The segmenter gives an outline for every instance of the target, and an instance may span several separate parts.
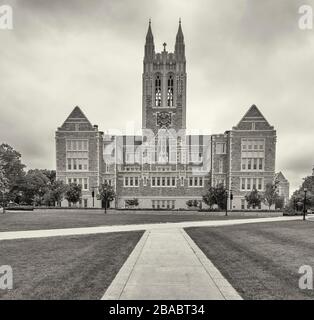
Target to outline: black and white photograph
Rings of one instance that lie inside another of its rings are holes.
[[[207,303],[219,300],[259,300],[314,300],[314,89],[314,0],[157,0],[153,1],[135,0],[0,0],[0,306],[8,300],[97,300],[103,312],[101,319],[123,316],[127,319],[174,315],[184,317],[209,316]]]

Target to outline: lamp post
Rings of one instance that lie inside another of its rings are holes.
[[[304,198],[303,213],[303,219],[305,222],[306,210],[306,199],[307,201],[306,197],[307,193],[307,188],[304,188]]]
[[[232,211],[232,207],[233,195],[232,190],[230,190],[230,211]]]
[[[225,194],[226,202],[225,206],[226,206],[225,216],[228,216],[228,190],[226,190]]]

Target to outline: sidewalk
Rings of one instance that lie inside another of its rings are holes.
[[[235,290],[212,264],[183,230],[170,228],[172,229],[156,230],[146,231],[139,243],[129,258],[121,269],[108,289],[102,299],[106,300],[117,299],[131,299],[140,300],[159,299],[166,300],[170,299],[187,300],[205,299],[209,300],[242,299]]]
[[[282,217],[241,219],[235,220],[220,220],[198,221],[193,221],[174,223],[165,223],[145,224],[133,225],[101,226],[97,227],[75,228],[55,229],[41,230],[19,231],[0,232],[0,240],[9,240],[20,239],[35,238],[57,236],[66,236],[77,235],[92,234],[116,232],[122,232],[144,230],[160,230],[172,228],[202,227],[211,227],[232,225],[252,223],[272,222],[279,221],[287,221],[300,220],[303,218],[299,216],[297,217]]]

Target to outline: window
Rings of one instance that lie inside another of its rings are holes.
[[[259,170],[263,170],[263,158],[259,158]]]
[[[88,178],[82,178],[77,177],[73,178],[69,178],[67,179],[68,183],[68,184],[73,183],[81,186],[81,187],[83,191],[87,191],[89,189],[88,186]]]
[[[257,160],[259,159],[255,158],[253,160],[253,170],[257,170]]]
[[[161,82],[160,75],[157,75],[155,81],[155,105],[156,107],[160,107],[161,105]]]
[[[88,190],[88,184],[87,180],[89,179],[85,178],[84,179],[84,183],[83,188],[84,190]]]
[[[251,170],[252,166],[252,159],[247,159],[247,169],[250,170]]]
[[[242,159],[242,170],[246,170],[246,165],[247,159]]]
[[[218,171],[219,173],[223,173],[223,160],[221,159],[219,159],[218,167]]]
[[[151,186],[154,187],[176,187],[176,178],[174,177],[152,177],[151,180]]]
[[[139,177],[124,177],[124,186],[127,187],[138,187],[139,185]]]
[[[253,179],[253,183],[252,187],[253,191],[255,189],[257,189],[256,180],[258,179],[254,178]]]
[[[257,191],[262,191],[263,189],[263,178],[241,178],[241,190],[245,191],[250,191],[254,189],[259,190]]]
[[[218,142],[216,144],[216,154],[226,154],[226,143]]]
[[[66,147],[67,151],[88,151],[88,140],[82,140],[75,139],[77,140],[66,140]]]
[[[190,177],[189,180],[189,186],[192,187],[202,187],[203,185],[203,177]]]
[[[173,82],[173,77],[171,74],[168,79],[167,96],[167,106],[169,107],[173,107],[173,86],[174,80]]]
[[[67,159],[68,166],[68,170],[71,170],[72,168],[72,166],[71,159]]]
[[[245,190],[245,178],[241,178],[241,189],[244,190]]]

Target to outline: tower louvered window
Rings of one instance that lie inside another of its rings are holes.
[[[155,81],[155,105],[156,107],[160,107],[161,105],[161,82],[160,75],[157,75]]]
[[[174,82],[173,77],[171,74],[168,79],[167,88],[167,105],[168,107],[172,107],[173,105],[173,92]]]

